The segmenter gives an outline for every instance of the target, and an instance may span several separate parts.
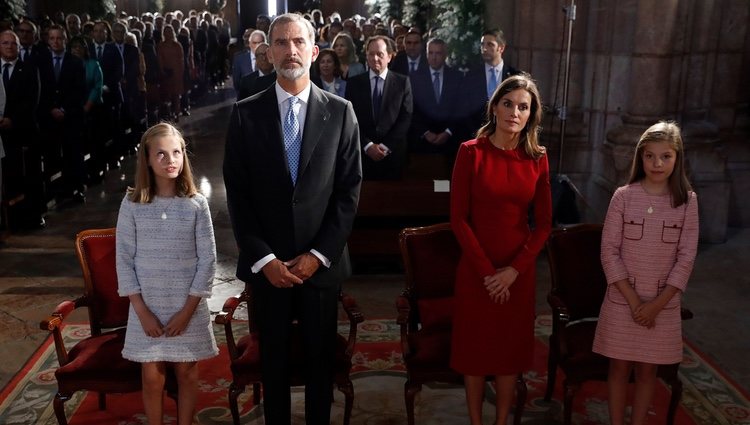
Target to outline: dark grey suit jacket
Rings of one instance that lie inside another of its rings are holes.
[[[381,161],[376,162],[365,155],[362,159],[365,179],[399,179],[405,163],[407,152],[407,132],[410,125],[413,111],[413,103],[411,85],[408,77],[389,70],[383,86],[379,117],[377,123],[373,117],[371,88],[368,72],[347,79],[346,98],[352,102],[360,126],[361,136],[361,147],[364,148],[369,142],[378,143],[383,143],[391,149],[392,153]]]
[[[357,119],[350,103],[312,85],[307,110],[296,186],[292,184],[285,153],[275,85],[235,104],[230,120],[223,168],[229,211],[235,236],[240,252],[236,276],[245,282],[258,283],[266,280],[264,273],[251,273],[251,266],[271,252],[282,261],[290,260],[300,254],[315,249],[331,261],[331,268],[322,267],[306,282],[314,286],[328,287],[340,284],[352,272],[346,245],[356,212],[362,177]]]

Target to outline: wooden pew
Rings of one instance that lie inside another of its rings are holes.
[[[433,180],[404,180],[402,181],[364,181],[362,186],[357,216],[348,242],[349,250],[355,265],[379,263],[398,264],[400,257],[398,242],[398,235],[401,229],[406,227],[423,226],[447,221],[449,217],[450,192],[435,192]]]

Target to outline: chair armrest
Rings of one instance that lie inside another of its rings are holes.
[[[687,308],[683,307],[682,307],[680,312],[681,314],[681,319],[684,320],[688,320],[693,318],[694,316],[693,312]]]
[[[547,298],[548,303],[552,309],[553,327],[566,324],[570,319],[569,310],[565,301],[561,298],[554,294],[550,293]]]
[[[71,313],[77,308],[88,305],[86,297],[80,297],[75,300],[67,300],[62,302],[58,305],[50,316],[40,322],[40,329],[51,332],[54,340],[58,361],[61,367],[68,363],[68,354],[64,344],[61,328],[63,322],[67,317]]]
[[[396,307],[398,312],[397,321],[400,327],[400,338],[404,360],[411,355],[411,350],[408,341],[409,318],[411,311],[411,305],[408,297],[407,297],[405,293],[397,297],[396,302]]]
[[[552,309],[552,333],[550,336],[550,345],[555,344],[555,347],[561,359],[567,357],[566,326],[570,320],[570,316],[568,308],[564,300],[553,293],[549,293],[547,299],[548,303]]]
[[[356,341],[357,331],[357,325],[364,321],[364,317],[359,308],[354,297],[347,294],[342,291],[339,296],[339,298],[343,308],[347,315],[349,322],[349,332],[347,342],[346,354],[350,359],[353,354]]]
[[[250,303],[248,294],[244,290],[241,294],[228,298],[223,305],[222,311],[217,314],[215,318],[215,323],[224,326],[228,350],[231,360],[236,360],[239,356],[232,328],[233,316],[234,312],[242,302]]]

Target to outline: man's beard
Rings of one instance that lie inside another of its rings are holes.
[[[308,71],[310,67],[310,62],[307,63],[303,60],[289,60],[280,66],[274,64],[274,68],[278,74],[282,76],[288,80],[294,81],[300,78],[305,75]],[[291,62],[301,65],[300,67],[290,68],[283,68],[284,64]]]

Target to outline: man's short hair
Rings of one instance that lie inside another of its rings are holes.
[[[286,24],[294,22],[300,23],[308,32],[309,39],[314,45],[315,41],[315,31],[311,23],[306,19],[302,15],[294,13],[287,13],[278,16],[272,21],[270,25],[268,34],[271,39],[271,42],[273,42],[272,36],[274,28],[278,25]]]
[[[261,30],[255,30],[251,32],[248,38],[248,40],[253,39],[251,38],[255,35],[260,35],[262,38],[263,42],[267,42],[268,40],[266,33]]]
[[[433,38],[429,39],[426,44],[428,46],[431,44],[443,45],[444,46],[448,44],[443,39],[436,37]]]
[[[504,46],[506,45],[506,42],[503,31],[499,29],[488,29],[483,32],[482,35],[483,36],[489,35],[495,37],[499,45]]]
[[[381,40],[385,43],[387,52],[391,54],[395,53],[395,45],[394,41],[390,38],[386,36],[380,35],[375,35],[368,38],[365,44],[365,51],[369,50],[369,46],[373,41]]]
[[[68,39],[66,30],[60,25],[58,24],[54,24],[48,27],[48,32],[53,30],[57,30],[61,32],[62,34],[63,39],[67,41],[67,39]]]

